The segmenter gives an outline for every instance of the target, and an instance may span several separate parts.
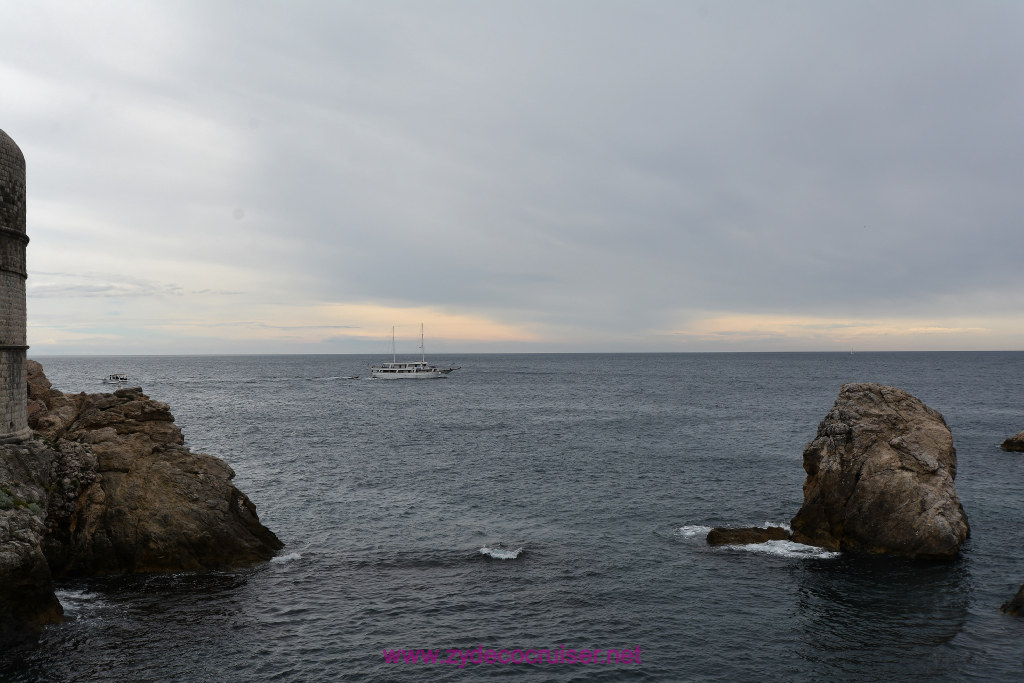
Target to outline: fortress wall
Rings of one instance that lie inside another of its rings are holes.
[[[26,360],[26,250],[28,239],[26,232],[26,173],[24,156],[12,139],[0,129],[0,443],[23,441],[31,436],[26,414],[27,397]]]

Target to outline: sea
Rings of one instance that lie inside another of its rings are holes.
[[[286,544],[274,560],[243,571],[86,579],[57,585],[66,621],[45,628],[37,648],[1,657],[0,681],[400,681],[1024,681],[1024,620],[999,613],[1024,580],[1024,454],[1002,452],[999,442],[1024,428],[1024,352],[998,352],[843,353],[570,354],[454,354],[427,360],[462,367],[441,380],[399,382],[368,379],[371,355],[38,357],[54,386],[66,392],[104,392],[100,377],[124,371],[152,398],[169,403],[190,449],[225,459],[266,525]],[[955,562],[924,562],[832,552],[782,541],[752,546],[708,547],[704,537],[712,526],[786,525],[802,504],[802,452],[845,383],[870,381],[902,387],[945,416],[958,452],[957,488],[972,528]]]

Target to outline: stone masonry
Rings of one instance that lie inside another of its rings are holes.
[[[26,416],[26,350],[26,247],[29,239],[26,233],[26,167],[24,157],[19,147],[4,131],[0,129],[0,443],[13,443],[27,440],[31,435]]]

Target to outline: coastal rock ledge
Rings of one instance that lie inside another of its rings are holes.
[[[1004,451],[1017,452],[1024,452],[1024,431],[1022,431],[1004,440],[1000,446]]]
[[[139,388],[122,389],[110,394],[65,394],[51,388],[38,362],[28,361],[28,423],[35,433],[31,442],[0,447],[0,648],[29,638],[43,624],[60,621],[62,611],[53,593],[52,578],[91,576],[109,574],[241,569],[271,559],[284,544],[260,523],[253,503],[230,482],[235,472],[218,458],[189,451],[167,405],[149,398]]]
[[[783,527],[768,526],[766,527],[753,527],[741,528],[719,527],[713,528],[706,536],[706,543],[711,546],[728,545],[742,545],[757,544],[772,541],[791,539],[791,532]]]
[[[926,559],[946,559],[954,557],[969,534],[968,522],[954,486],[957,462],[952,435],[941,414],[902,389],[870,383],[844,384],[833,407],[820,424],[816,438],[806,446],[802,459],[807,476],[803,488],[805,502],[791,523],[794,541],[835,550],[852,550]]]

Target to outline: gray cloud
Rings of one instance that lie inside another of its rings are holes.
[[[33,276],[26,284],[26,293],[28,298],[117,298],[115,299],[161,296],[181,296],[183,292],[180,286],[173,284],[146,281],[123,276],[115,273],[102,275],[83,273],[62,273],[34,271]]]
[[[508,3],[443,2],[238,4],[185,2],[139,5],[133,13],[76,10],[64,3],[24,5],[11,10],[25,27],[1,65],[49,83],[36,104],[0,103],[0,123],[30,152],[32,197],[78,205],[167,258],[204,270],[243,268],[268,274],[268,289],[307,300],[448,306],[486,313],[502,321],[560,326],[582,338],[631,330],[665,330],[694,311],[716,310],[826,316],[1021,313],[1019,268],[1024,109],[1019,32],[1024,8],[1012,3],[759,2],[693,3],[564,0]],[[175,288],[82,283],[74,295],[165,294]],[[39,284],[32,296],[69,295],[61,286]]]

